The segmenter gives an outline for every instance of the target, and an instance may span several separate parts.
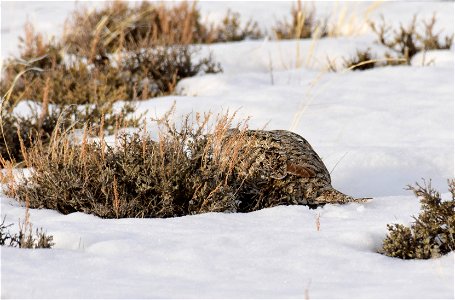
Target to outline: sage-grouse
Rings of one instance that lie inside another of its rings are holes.
[[[245,132],[248,143],[247,159],[242,162],[243,167],[244,179],[241,190],[239,194],[240,198],[240,211],[250,211],[283,204],[301,204],[313,207],[330,203],[362,202],[367,198],[355,199],[336,190],[332,187],[330,174],[318,155],[304,138],[292,132],[284,130],[249,130]],[[233,129],[232,133],[240,131]]]

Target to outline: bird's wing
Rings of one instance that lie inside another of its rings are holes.
[[[315,171],[311,169],[308,165],[301,164],[297,164],[292,162],[287,162],[286,167],[287,173],[305,178],[310,178],[315,176],[316,175]]]

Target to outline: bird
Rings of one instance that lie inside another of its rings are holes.
[[[301,136],[293,132],[285,130],[246,130],[242,133],[238,129],[230,130],[229,135],[243,134],[246,145],[243,150],[243,158],[237,167],[236,171],[239,176],[243,177],[243,183],[237,195],[240,202],[239,210],[246,212],[279,205],[291,205],[296,204],[305,205],[314,208],[328,204],[342,204],[352,202],[364,202],[371,198],[355,198],[345,194],[333,188],[330,174],[325,165],[308,141]]]

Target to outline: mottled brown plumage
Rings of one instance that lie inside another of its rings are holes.
[[[292,132],[283,130],[250,130],[246,132],[248,142],[247,159],[243,161],[239,174],[244,173],[245,181],[242,187],[240,210],[249,211],[282,204],[302,204],[314,206],[330,203],[345,203],[355,201],[364,201],[365,199],[355,199],[336,190],[332,187],[330,174],[318,155],[304,138]]]

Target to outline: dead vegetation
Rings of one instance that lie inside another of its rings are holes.
[[[6,95],[13,105],[23,100],[31,100],[42,101],[46,98],[49,103],[62,104],[100,104],[122,100],[140,100],[172,93],[179,80],[201,73],[214,73],[222,71],[220,66],[214,62],[211,56],[204,57],[198,61],[193,61],[196,48],[183,45],[163,46],[152,45],[142,50],[121,53],[114,56],[101,51],[90,56],[64,55],[64,50],[72,45],[53,40],[43,44],[41,34],[33,32],[33,27],[27,26],[26,36],[34,38],[27,38],[23,41],[21,54],[19,59],[10,59],[6,61],[3,79],[0,88],[1,95]],[[86,54],[83,49],[78,52]]]
[[[196,2],[183,2],[173,5],[144,1],[137,5],[133,6],[121,1],[115,1],[109,3],[102,8],[93,12],[85,10],[75,11],[67,21],[63,41],[68,47],[68,52],[86,57],[92,62],[97,61],[101,62],[111,53],[118,53],[125,50],[134,51],[160,45],[176,45],[205,44],[263,38],[263,34],[256,23],[251,19],[242,25],[241,17],[239,13],[228,10],[221,23],[217,25],[202,22]]]
[[[305,3],[302,7],[302,2],[299,0],[296,6],[293,5],[291,11],[291,22],[286,19],[282,21],[278,21],[276,25],[272,29],[275,38],[279,40],[290,39],[321,38],[328,35],[327,26],[327,20],[318,20],[316,17],[316,12],[314,6],[310,7]]]
[[[199,49],[188,45],[198,39],[202,39],[204,28],[199,29],[199,15],[195,5],[191,5],[185,2],[175,6],[168,7],[163,3],[159,5],[146,2],[132,8],[125,1],[108,2],[101,10],[90,12],[86,10],[76,11],[67,21],[62,39],[47,40],[44,35],[36,31],[30,23],[25,24],[25,36],[20,38],[20,52],[17,58],[10,58],[5,61],[0,90],[2,96],[1,115],[2,135],[0,139],[0,153],[2,160],[22,161],[20,139],[26,149],[38,139],[45,143],[49,138],[60,117],[60,126],[80,128],[87,123],[92,126],[103,117],[106,129],[112,131],[116,125],[137,126],[138,118],[130,117],[134,112],[134,105],[127,105],[121,113],[113,113],[113,103],[120,100],[141,100],[173,93],[176,85],[183,78],[193,76],[200,73],[213,73],[220,72],[221,68],[210,55],[195,61],[193,57]],[[41,103],[42,108],[40,112],[33,112],[29,117],[18,117],[13,114],[14,109],[22,100],[33,100]],[[85,108],[76,106],[85,104]],[[126,118],[131,122],[125,123]]]
[[[415,15],[410,23],[405,27],[402,23],[398,29],[392,29],[392,27],[386,23],[385,19],[383,17],[381,23],[370,22],[370,25],[373,31],[377,36],[377,42],[389,48],[392,52],[386,54],[386,58],[391,58],[395,57],[403,59],[399,64],[405,64],[410,65],[412,57],[420,51],[438,50],[445,49],[450,49],[453,43],[454,35],[448,36],[440,37],[441,32],[435,34],[436,15],[434,14],[431,19],[417,22],[417,15]],[[392,65],[397,64],[390,60]]]
[[[34,234],[31,225],[26,228],[20,227],[19,233],[15,234],[10,233],[9,229],[13,224],[5,225],[5,217],[0,225],[0,246],[4,246],[13,247],[33,249],[42,248],[50,248],[54,245],[53,240],[53,236],[49,236],[42,228],[39,230],[37,229]]]
[[[36,229],[35,233],[33,233],[33,227],[30,221],[29,207],[29,203],[30,202],[26,201],[25,206],[25,217],[23,221],[19,221],[19,233],[15,234],[10,233],[9,229],[13,224],[5,225],[6,216],[4,217],[0,226],[0,246],[4,246],[13,247],[33,249],[42,248],[52,248],[54,245],[53,240],[53,236],[48,235],[42,228],[40,230]]]
[[[418,22],[415,14],[412,20],[406,27],[402,23],[398,29],[393,29],[391,25],[387,24],[383,16],[381,23],[369,22],[370,26],[377,37],[377,43],[384,46],[389,49],[382,58],[375,56],[372,52],[370,47],[365,50],[356,50],[356,54],[348,58],[342,58],[342,70],[365,70],[379,67],[403,65],[410,65],[413,57],[420,52],[424,53],[431,50],[446,50],[452,47],[454,35],[441,37],[442,32],[435,33],[436,15],[433,15],[431,19]],[[338,71],[335,61],[328,58],[327,70],[334,72]],[[423,61],[424,66],[427,63]]]
[[[261,30],[256,22],[250,19],[242,26],[241,17],[239,13],[228,10],[220,25],[215,26],[211,26],[208,42],[218,42],[229,42],[247,40],[255,40],[260,39],[265,37],[264,33]]]
[[[213,211],[237,211],[239,206],[236,195],[242,186],[242,178],[236,169],[247,156],[244,155],[249,143],[244,134],[246,128],[243,123],[237,125],[239,131],[235,133],[231,131],[233,116],[224,115],[219,117],[209,134],[205,134],[210,120],[210,115],[196,116],[193,124],[188,115],[178,129],[176,125],[170,122],[168,113],[163,119],[155,120],[156,124],[160,129],[158,139],[153,141],[145,130],[139,134],[117,136],[117,146],[107,146],[101,132],[97,142],[87,140],[89,128],[84,131],[81,143],[76,144],[62,131],[55,131],[48,146],[38,142],[23,154],[27,167],[33,168],[32,175],[19,181],[9,181],[7,193],[22,202],[29,198],[31,208],[51,208],[66,214],[77,211],[91,213],[106,218],[141,217],[171,217]]]
[[[5,167],[7,161],[20,163],[24,160],[22,148],[28,148],[33,144],[39,140],[44,144],[48,143],[55,128],[58,127],[62,130],[70,128],[73,129],[81,129],[87,126],[99,129],[101,126],[107,133],[112,134],[121,127],[138,127],[144,115],[134,116],[135,107],[130,104],[125,104],[119,112],[113,110],[113,103],[106,103],[103,105],[87,105],[83,106],[69,105],[50,105],[43,102],[40,112],[31,107],[29,110],[31,114],[24,116],[18,115],[12,110],[6,108],[6,105],[1,107],[0,116],[1,123],[0,134],[0,168]],[[99,123],[102,118],[102,124]]]
[[[235,115],[221,114],[214,121],[210,114],[192,114],[185,116],[180,124],[172,121],[174,108],[161,118],[153,120],[154,130],[158,135],[152,139],[145,126],[136,134],[115,134],[115,143],[108,144],[105,139],[102,118],[98,129],[85,125],[83,131],[76,132],[73,128],[57,126],[45,144],[39,139],[29,147],[24,147],[23,139],[19,141],[24,166],[31,170],[31,176],[14,177],[11,162],[2,162],[7,169],[2,181],[7,185],[6,194],[22,202],[29,201],[30,207],[53,209],[65,214],[76,212],[90,213],[104,218],[155,217],[163,218],[211,212],[249,212],[280,205],[307,205],[313,208],[327,203],[316,198],[321,195],[317,183],[312,183],[307,170],[303,178],[300,170],[287,166],[282,173],[283,149],[273,143],[273,138],[264,130],[247,130],[247,120],[234,124]],[[276,170],[273,161],[281,165]]]
[[[195,62],[196,47],[190,47],[189,43],[202,39],[204,30],[198,20],[199,14],[195,6],[184,2],[176,6],[167,7],[164,3],[159,5],[146,2],[132,8],[125,1],[108,2],[101,10],[90,12],[86,10],[76,11],[67,21],[62,39],[47,40],[41,33],[35,31],[31,24],[25,24],[25,35],[20,40],[20,52],[18,56],[5,61],[0,88],[0,93],[4,96],[2,105],[10,112],[21,100],[34,100],[45,104],[68,105],[94,104],[98,106],[105,106],[119,100],[140,100],[169,94],[173,92],[179,80],[201,73],[213,73],[220,72],[221,68],[210,55]]]
[[[374,56],[370,48],[364,50],[356,50],[356,54],[348,58],[342,58],[343,62],[342,67],[345,70],[365,70],[372,69],[377,67],[378,60]],[[337,72],[338,70],[337,66],[335,61],[328,59],[327,69],[332,72]]]
[[[94,133],[92,128],[85,127],[78,139],[74,139],[76,133],[57,128],[46,145],[38,141],[28,149],[22,147],[25,166],[31,170],[31,176],[16,178],[6,175],[3,181],[7,184],[6,194],[22,202],[29,201],[32,208],[44,208],[53,209],[65,214],[76,212],[90,213],[104,218],[155,217],[163,218],[211,212],[249,212],[279,205],[306,205],[316,207],[325,203],[314,202],[317,193],[315,185],[307,191],[308,178],[302,178],[292,173],[284,179],[283,175],[270,175],[266,158],[274,157],[275,146],[268,147],[263,145],[267,136],[261,135],[264,131],[247,130],[246,121],[233,124],[235,115],[223,114],[212,120],[211,114],[187,115],[181,123],[172,122],[172,110],[161,118],[152,121],[158,136],[153,139],[144,127],[141,132],[133,134],[116,134],[115,145],[105,143],[104,131],[100,130],[96,139],[88,137]]]

